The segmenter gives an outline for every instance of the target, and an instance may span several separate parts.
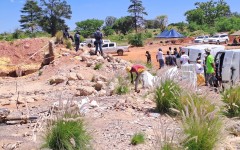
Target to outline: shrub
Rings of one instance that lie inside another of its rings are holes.
[[[144,35],[145,38],[152,38],[153,36],[151,32],[146,32]]]
[[[89,147],[90,136],[87,133],[84,128],[82,120],[69,120],[71,121],[57,120],[53,125],[53,126],[48,129],[46,134],[45,141],[46,142],[43,147],[57,150],[61,150],[64,149],[69,150],[88,149]]]
[[[179,85],[172,80],[168,79],[164,80],[166,81],[162,81],[160,86],[156,88],[155,95],[155,101],[157,106],[157,110],[161,113],[169,113],[171,108],[179,109],[181,106],[180,99],[180,95],[181,89]]]
[[[97,63],[94,68],[94,70],[100,70],[102,67],[102,63]]]
[[[143,46],[143,35],[140,33],[136,33],[138,34],[135,34],[131,36],[129,36],[128,40],[130,41],[128,43],[132,45],[132,46],[136,46],[139,47]]]
[[[129,85],[128,80],[123,79],[125,78],[119,77],[118,78],[118,84],[116,88],[115,89],[115,93],[119,95],[121,95],[129,93],[130,89],[129,91]]]
[[[67,39],[67,40],[64,41],[64,42],[66,46],[66,48],[70,49],[71,51],[72,47],[72,42],[71,41]]]
[[[227,89],[224,93],[223,91],[222,98],[223,102],[227,103],[226,104],[226,110],[225,115],[229,117],[234,117],[238,116],[239,118],[240,114],[240,86],[236,86],[238,87]]]
[[[173,145],[169,143],[166,143],[166,145],[165,143],[161,149],[162,150],[174,150],[175,149]]]
[[[146,63],[145,65],[148,69],[152,69],[153,67],[152,63]]]
[[[195,96],[189,96],[187,100],[186,99],[187,104],[185,106],[184,104],[184,109],[182,112],[183,132],[185,133],[186,137],[183,142],[183,146],[187,149],[192,150],[210,150],[214,148],[214,146],[218,140],[220,135],[221,127],[221,123],[219,115],[218,117],[218,112],[205,98],[194,95]]]
[[[131,140],[131,144],[134,145],[135,145],[139,144],[144,143],[145,139],[144,134],[140,133],[136,133],[136,135],[135,133]]]
[[[56,41],[54,41],[58,44],[61,44],[63,41],[63,32],[62,31],[58,31],[55,36],[56,37]]]

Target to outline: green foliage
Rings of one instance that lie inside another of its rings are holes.
[[[43,71],[41,70],[38,71],[38,76],[41,76],[43,73]]]
[[[166,143],[166,145],[165,143],[161,149],[162,150],[175,150],[174,146],[172,144],[168,143]]]
[[[119,95],[123,95],[129,93],[130,89],[129,90],[129,85],[128,80],[123,79],[125,78],[119,77],[118,78],[118,84],[115,89],[115,93]]]
[[[144,35],[144,39],[150,38],[154,37],[153,36],[151,32],[145,32]]]
[[[152,69],[153,67],[152,63],[146,63],[145,65],[148,69]]]
[[[217,31],[220,32],[226,32],[232,30],[236,30],[234,31],[240,30],[240,26],[237,24],[240,24],[240,17],[236,17],[232,16],[234,17],[226,17],[218,18],[216,21],[216,22],[215,26]]]
[[[105,20],[105,25],[108,27],[112,27],[117,19],[116,17],[111,16],[107,16]]]
[[[12,34],[12,38],[15,39],[19,39],[26,38],[25,34],[23,33],[25,32],[20,31],[22,30],[16,29]]]
[[[143,133],[138,133],[134,134],[134,135],[131,140],[131,144],[134,145],[136,145],[141,144],[145,142],[145,138]]]
[[[92,36],[97,29],[97,28],[102,26],[104,22],[103,20],[93,19],[88,19],[80,22],[76,22],[77,27],[76,30],[79,30],[81,35],[85,38],[90,37]]]
[[[62,149],[69,150],[80,150],[78,149],[84,150],[89,149],[90,137],[84,128],[83,121],[81,120],[74,120],[68,121],[58,120],[48,129],[46,134],[44,147],[56,150],[64,150]]]
[[[159,112],[162,113],[171,113],[170,108],[178,109],[178,111],[180,107],[181,109],[180,97],[181,89],[179,85],[173,81],[169,79],[164,80],[166,81],[162,81],[160,86],[156,88],[155,95],[155,100],[157,107],[156,107]]]
[[[72,6],[68,5],[66,0],[40,0],[41,2],[42,10],[42,14],[44,14],[44,15],[39,21],[39,26],[41,26],[43,30],[44,31],[50,34],[52,35],[50,36],[56,36],[54,35],[58,32],[56,31],[60,31],[66,27],[65,20],[67,19],[71,19],[71,13],[72,15],[71,7]]]
[[[218,114],[218,110],[207,100],[203,97],[200,97],[196,95],[192,95],[192,96],[189,95],[184,98],[186,103],[182,112],[182,121],[185,135],[188,136],[184,139],[183,144],[183,145],[186,149],[193,150],[209,150],[213,149],[220,136],[221,126],[222,125]]]
[[[223,102],[227,103],[226,104],[225,109],[226,107],[226,110],[225,115],[229,117],[239,117],[240,115],[240,86],[239,86],[225,90],[222,94],[222,98]]]
[[[139,47],[143,46],[143,37],[142,33],[137,33],[135,34],[134,34],[128,37],[128,41],[130,42],[127,42],[133,46],[135,46]]]
[[[101,69],[103,64],[101,63],[96,63],[94,69],[95,70],[100,70]]]
[[[113,31],[112,27],[108,26],[105,26],[103,29],[105,37],[106,36],[113,35],[114,33],[114,29]]]
[[[114,29],[116,33],[121,33],[125,35],[130,32],[132,31],[133,27],[133,21],[132,17],[128,16],[124,17],[122,17],[116,20],[112,28]]]
[[[22,14],[23,12],[23,15],[21,15],[21,19],[19,21],[21,24],[22,29],[25,29],[31,31],[32,34],[36,29],[37,29],[40,18],[41,20],[42,13],[41,15],[42,9],[38,6],[38,2],[36,1],[31,0],[27,0],[25,4],[24,5],[24,6],[21,11]]]

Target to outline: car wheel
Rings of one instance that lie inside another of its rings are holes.
[[[226,45],[228,42],[228,40],[226,40],[225,43]]]
[[[90,44],[88,44],[88,47],[91,48],[93,46]]]
[[[117,50],[118,56],[123,56],[123,50],[118,50],[118,52]]]

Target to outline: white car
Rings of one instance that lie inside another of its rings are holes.
[[[82,47],[86,45],[86,46],[90,48],[93,47],[94,47],[94,45],[95,39],[87,39],[79,44],[81,45],[79,46],[83,46]],[[103,44],[112,42],[109,40],[103,39],[102,42],[103,40]]]
[[[229,40],[229,38],[227,34],[216,34],[218,35],[214,35],[214,36],[209,38],[208,42],[210,43],[217,44],[223,43],[227,44]]]
[[[209,36],[198,36],[194,41],[194,43],[208,43]]]
[[[115,54],[116,52],[119,56],[123,56],[124,51],[125,52],[129,52],[129,46],[117,46],[116,42],[108,42],[110,43],[106,43],[102,45],[103,54],[104,53],[110,53]],[[92,51],[95,51],[95,48],[91,48]]]

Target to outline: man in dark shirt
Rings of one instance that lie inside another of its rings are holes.
[[[95,42],[94,42],[96,49],[95,48],[95,53],[97,56],[98,49],[99,47],[100,51],[100,53],[103,57],[102,44],[102,33],[100,32],[100,28],[97,28],[97,30],[94,34]]]

